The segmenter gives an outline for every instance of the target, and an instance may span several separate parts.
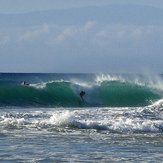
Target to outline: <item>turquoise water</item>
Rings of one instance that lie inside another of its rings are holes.
[[[154,81],[149,81],[141,76],[138,76],[138,78],[133,79],[130,74],[129,78],[125,76],[101,75],[97,75],[89,74],[91,75],[77,74],[1,74],[0,87],[0,102],[1,106],[14,106],[37,107],[108,107],[125,107],[146,106],[162,98],[163,93],[160,89],[156,87],[155,83],[150,83]],[[21,83],[24,79],[31,84],[22,87]],[[81,91],[85,91],[85,95],[82,100],[79,95]]]
[[[0,74],[0,139],[1,143],[0,154],[0,161],[3,162],[121,162],[125,161],[132,162],[162,162],[163,158],[162,152],[163,150],[163,123],[162,76],[128,75],[113,75],[77,74]],[[85,90],[86,94],[82,100],[79,95],[81,90]],[[28,86],[21,86],[20,83],[25,80],[31,84]]]

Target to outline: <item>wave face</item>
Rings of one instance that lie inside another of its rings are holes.
[[[41,82],[33,81],[29,86],[24,86],[20,85],[20,81],[13,80],[8,82],[2,78],[0,82],[0,106],[17,106],[50,107],[103,107],[107,106],[116,107],[123,107],[144,106],[149,105],[153,102],[158,100],[162,98],[163,94],[158,84],[154,81],[150,82],[141,78],[141,80],[126,77],[118,76],[105,75],[97,76],[86,77],[83,75],[82,77],[69,75],[69,77],[65,78],[61,76],[56,79],[51,77],[49,80],[47,75],[46,77],[46,81],[42,81],[39,76],[39,81],[41,80]],[[82,90],[86,92],[82,100],[79,95]]]

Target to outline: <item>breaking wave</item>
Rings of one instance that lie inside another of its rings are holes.
[[[163,133],[163,100],[161,100],[152,105],[146,107],[128,108],[113,108],[115,109],[109,108],[89,108],[83,109],[81,108],[72,110],[70,109],[61,109],[48,111],[44,111],[38,110],[40,111],[15,112],[13,111],[9,113],[7,112],[1,112],[0,117],[0,128],[4,127],[6,129],[21,129],[26,128],[30,130],[37,130],[58,131],[58,132],[66,130],[66,131],[70,130],[81,130],[79,129],[87,130],[91,130],[115,133],[145,133]]]
[[[158,87],[158,85],[151,84],[144,82],[136,80],[130,80],[120,77],[107,75],[107,76],[101,75],[103,76],[97,76],[94,81],[84,81],[72,79],[73,80],[60,80],[38,83],[28,85],[30,86],[14,85],[0,85],[0,106],[25,106],[42,107],[40,106],[49,107],[105,107],[109,106],[114,107],[121,107],[146,106],[151,104],[156,101],[162,99],[163,95],[162,91]],[[83,89],[86,93],[82,100],[79,94]]]

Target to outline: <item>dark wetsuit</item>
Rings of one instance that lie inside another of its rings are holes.
[[[83,101],[83,95],[84,97],[85,93],[86,92],[82,91],[80,92],[80,96],[82,99]]]

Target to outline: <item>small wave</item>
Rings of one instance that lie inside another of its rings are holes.
[[[148,106],[148,108],[155,109],[155,110],[160,109],[158,110],[163,110],[163,99],[159,100],[155,102],[151,105]]]
[[[48,122],[48,123],[59,126],[69,126],[72,122],[73,120],[74,122],[74,113],[67,110],[67,111],[62,112],[58,112],[54,113],[53,114],[50,118]]]

